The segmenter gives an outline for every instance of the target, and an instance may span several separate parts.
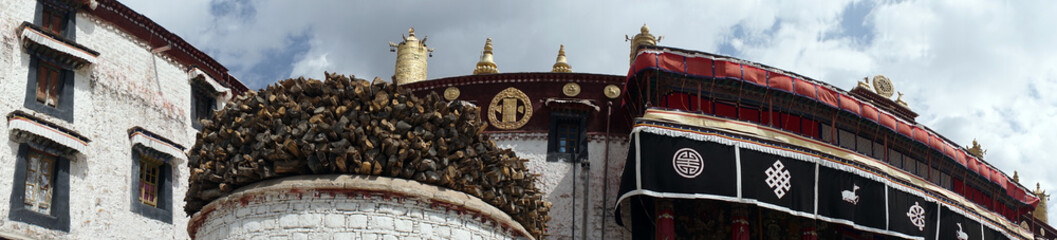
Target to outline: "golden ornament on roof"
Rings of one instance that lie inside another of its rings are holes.
[[[873,79],[873,84],[875,92],[880,95],[886,98],[890,98],[894,93],[894,89],[893,85],[890,80],[886,77],[882,75],[876,75]]]
[[[607,85],[604,89],[604,92],[605,96],[611,99],[614,99],[620,96],[621,92],[621,89],[615,85],[609,84],[611,85]]]
[[[571,67],[568,63],[566,57],[564,47],[565,46],[561,44],[558,56],[555,63],[552,68],[552,72],[572,72]]]
[[[568,83],[563,86],[562,91],[566,96],[571,97],[577,96],[580,92],[581,90],[580,86],[576,83]]]
[[[449,87],[447,88],[446,88],[443,94],[444,98],[449,101],[453,101],[457,99],[460,95],[460,91],[458,88],[454,87]]]
[[[474,75],[485,74],[492,74],[499,73],[497,67],[496,63],[494,62],[493,51],[492,38],[487,38],[480,60],[477,64],[473,72]]]
[[[533,111],[531,100],[524,92],[516,88],[510,87],[497,94],[492,100],[486,113],[491,124],[494,127],[507,130],[520,128],[526,124],[531,118]]]

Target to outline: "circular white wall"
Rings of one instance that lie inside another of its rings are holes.
[[[352,175],[312,175],[281,178],[248,185],[227,196],[214,200],[193,216],[188,226],[188,232],[194,239],[252,239],[271,238],[296,239],[532,239],[522,226],[498,209],[464,193],[408,180],[383,177]]]

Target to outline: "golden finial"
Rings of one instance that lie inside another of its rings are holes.
[[[1034,193],[1040,200],[1037,205],[1033,213],[1034,217],[1045,223],[1048,223],[1047,204],[1050,194],[1048,194],[1043,190],[1041,188],[1041,184],[1037,182],[1036,189]]]
[[[1014,173],[1013,180],[1018,183],[1020,182],[1019,175],[1017,171],[1015,169]]]
[[[868,90],[872,90],[871,89],[869,85],[869,78],[864,76],[863,81],[858,82],[857,88],[861,88]]]
[[[896,93],[898,93],[898,97],[897,98],[896,103],[903,106],[904,107],[909,108],[908,104],[904,101],[902,99],[903,93],[899,92]]]
[[[434,49],[428,48],[425,43],[429,36],[424,37],[421,41],[416,38],[414,28],[409,28],[408,32],[408,36],[401,35],[403,40],[402,42],[398,43],[389,42],[390,52],[397,52],[397,58],[393,80],[397,84],[403,84],[425,80],[427,77],[427,58],[431,56]]]
[[[474,70],[473,75],[486,74],[491,74],[498,73],[497,66],[493,58],[493,47],[491,38],[487,38],[482,55]]]
[[[631,41],[631,46],[630,61],[634,62],[634,59],[637,54],[639,47],[644,46],[654,46],[664,37],[660,36],[656,37],[649,33],[649,28],[645,23],[640,29],[640,33],[636,35],[632,38],[625,35],[626,41]]]
[[[566,56],[565,54],[564,45],[560,45],[559,53],[557,57],[556,62],[553,66],[552,68],[552,72],[573,72],[571,71],[571,67],[567,62]]]
[[[978,158],[983,159],[984,154],[986,154],[986,150],[982,148],[982,146],[978,144],[977,140],[974,138],[972,142],[972,145],[966,147],[969,153],[974,156]]]

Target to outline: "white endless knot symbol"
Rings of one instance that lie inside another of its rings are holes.
[[[915,202],[914,206],[911,206],[907,214],[908,217],[913,225],[919,228],[919,231],[923,231],[925,224],[925,210],[920,206],[918,202]]]
[[[677,174],[685,178],[693,178],[699,175],[703,169],[703,161],[701,155],[691,148],[683,148],[676,152],[673,157],[673,166]]]
[[[791,175],[789,171],[785,169],[783,164],[777,160],[770,168],[766,169],[765,174],[767,175],[767,179],[765,181],[770,188],[772,188],[777,197],[780,199],[790,190],[791,186],[790,179],[791,181]]]

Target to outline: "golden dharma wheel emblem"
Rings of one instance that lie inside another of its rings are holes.
[[[563,86],[562,91],[566,96],[571,97],[577,96],[581,91],[581,90],[580,86],[576,83],[568,83]]]
[[[491,125],[501,129],[517,129],[525,125],[530,120],[532,113],[532,104],[528,96],[523,92],[516,88],[510,87],[497,94],[492,100],[488,108],[487,113]]]
[[[609,84],[611,85],[607,85],[604,89],[604,92],[605,96],[611,99],[614,99],[620,96],[621,92],[621,89],[615,85]]]
[[[445,89],[443,93],[443,97],[448,101],[453,101],[457,99],[460,95],[460,91],[458,88],[454,87],[449,87]]]
[[[873,78],[873,83],[875,92],[880,95],[886,98],[890,98],[894,93],[894,88],[892,84],[888,78],[882,75],[878,75]]]

